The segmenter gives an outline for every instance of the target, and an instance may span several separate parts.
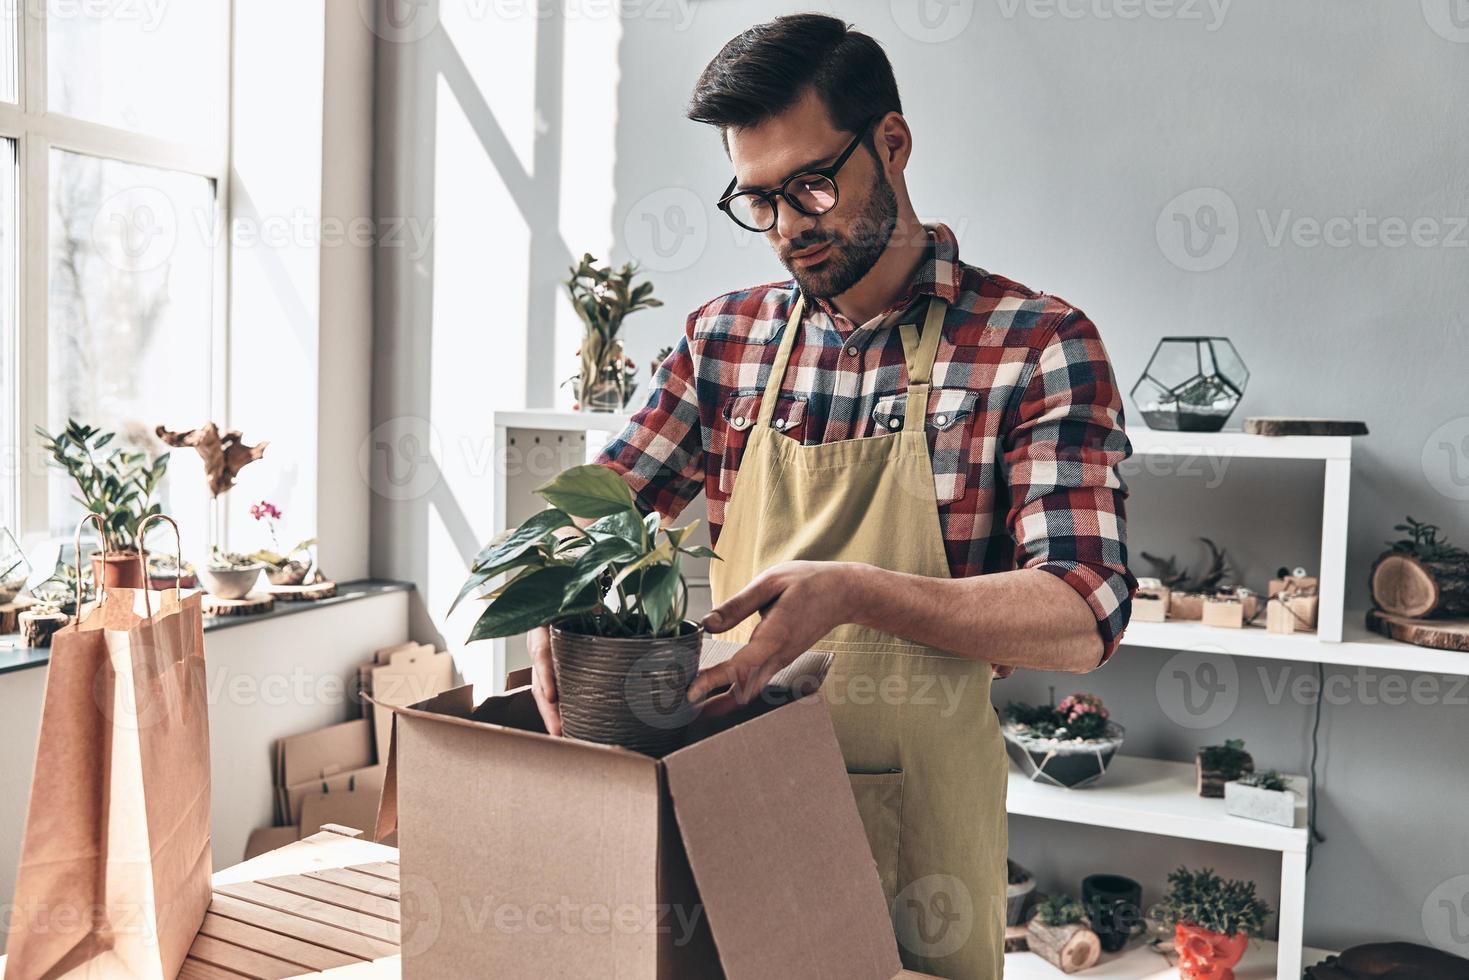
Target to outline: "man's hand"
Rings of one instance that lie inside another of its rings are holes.
[[[753,700],[777,672],[791,663],[834,628],[851,620],[849,611],[855,596],[853,585],[858,565],[836,562],[792,561],[773,566],[704,618],[703,625],[714,634],[730,629],[757,611],[762,616],[748,643],[726,662],[700,672],[689,689],[689,701],[697,702],[714,689],[727,684],[739,705]]]
[[[547,731],[551,736],[561,736],[562,730],[551,647],[549,627],[541,626],[526,634],[532,670],[532,693]]]

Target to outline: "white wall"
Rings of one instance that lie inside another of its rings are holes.
[[[1462,122],[1469,39],[1449,18],[1451,0],[1395,4],[1334,0],[1126,3],[1111,0],[922,4],[753,0],[624,4],[620,24],[599,23],[590,3],[533,25],[494,18],[496,6],[439,0],[379,47],[378,205],[424,218],[475,213],[485,239],[415,264],[380,252],[374,422],[432,416],[445,453],[488,438],[485,409],[516,400],[553,405],[548,383],[571,371],[565,340],[543,342],[558,307],[553,281],[564,273],[543,244],[570,210],[599,216],[608,199],[567,190],[566,167],[612,180],[613,258],[642,261],[668,305],[629,321],[628,344],[639,363],[678,337],[686,312],[719,292],[785,275],[763,242],[741,234],[708,204],[729,179],[717,136],[681,116],[697,73],[728,37],[762,18],[807,7],[837,12],[881,40],[895,64],[916,142],[909,182],[918,212],[955,228],[965,260],[1068,298],[1097,320],[1123,385],[1130,388],[1160,335],[1218,333],[1232,337],[1253,373],[1241,413],[1362,417],[1374,433],[1359,443],[1352,490],[1349,605],[1364,605],[1366,568],[1404,513],[1440,522],[1461,544],[1469,540],[1469,408],[1461,384],[1469,339],[1467,127]],[[1460,817],[1469,807],[1469,786],[1442,762],[1463,739],[1464,689],[1432,677],[1430,694],[1394,706],[1375,696],[1398,678],[1373,672],[1340,703],[1327,703],[1322,731],[1322,845],[1310,876],[1307,941],[1332,947],[1382,937],[1424,941],[1423,914],[1449,888],[1469,889],[1469,852]],[[1281,565],[1310,564],[1319,547],[1319,470],[1270,471],[1235,461],[1223,482],[1129,469],[1133,547],[1199,560],[1198,534],[1221,537],[1252,582]],[[1197,745],[1243,734],[1264,764],[1301,772],[1309,759],[1310,705],[1274,695],[1277,665],[1239,661],[1238,709],[1219,727],[1195,731],[1168,719],[1154,693],[1167,653],[1126,651],[1104,671],[1080,681],[1031,674],[1000,687],[996,699],[1044,697],[1046,685],[1099,691],[1130,728],[1128,751],[1185,760]],[[483,483],[466,481],[451,493],[438,483],[414,500],[375,500],[373,571],[417,580],[440,611],[488,527]],[[1048,886],[1075,889],[1088,870],[1134,870],[1154,891],[1171,862],[1235,861],[1273,896],[1274,872],[1250,856],[1017,820],[1016,855],[1037,865]],[[484,179],[446,195],[434,182],[463,110],[479,140],[466,146]],[[562,107],[580,101],[599,106],[615,86],[615,137],[604,147],[572,141],[604,131],[605,116],[570,128]],[[570,49],[568,38],[592,22],[617,38],[616,72]],[[474,286],[449,297],[436,275],[484,255]],[[1349,218],[1346,245],[1311,244],[1311,225]],[[1382,239],[1385,218],[1419,229],[1419,243]],[[592,229],[565,239],[566,255],[604,247]],[[1221,210],[1223,235],[1203,238],[1204,204]],[[475,46],[488,35],[515,37],[511,56]],[[1202,255],[1192,261],[1178,233],[1190,222]],[[443,367],[457,356],[475,363],[478,374]],[[444,78],[462,110],[443,108]]]
[[[373,651],[406,641],[411,592],[395,591],[287,616],[246,623],[206,633],[205,645],[210,717],[213,863],[216,870],[240,862],[250,830],[272,824],[274,803],[271,761],[275,740],[356,717],[360,712],[344,696],[359,664],[370,661]],[[33,668],[0,675],[0,769],[5,790],[0,795],[0,895],[11,896],[20,855],[47,668]]]

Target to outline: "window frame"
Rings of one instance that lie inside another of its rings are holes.
[[[46,2],[40,0],[18,4],[17,102],[0,102],[0,138],[15,140],[18,176],[17,223],[16,370],[13,398],[18,464],[10,478],[16,507],[15,535],[25,548],[38,538],[50,536],[47,486],[48,470],[34,427],[47,424],[49,372],[49,187],[51,151],[58,150],[205,177],[213,182],[216,219],[224,230],[230,228],[230,171],[234,2],[225,0],[225,25],[217,39],[221,127],[211,143],[184,144],[48,111],[47,104]],[[210,353],[210,418],[223,419],[228,401],[229,234],[224,234],[213,251]]]

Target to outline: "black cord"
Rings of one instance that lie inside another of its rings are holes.
[[[1315,845],[1327,841],[1317,826],[1317,766],[1319,755],[1319,744],[1318,735],[1322,717],[1324,697],[1324,663],[1317,661],[1318,685],[1311,736],[1311,754],[1309,766],[1309,794],[1307,870],[1310,870],[1314,854]]]

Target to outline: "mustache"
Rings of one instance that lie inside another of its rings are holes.
[[[810,248],[814,246],[828,243],[835,244],[840,244],[841,240],[839,236],[829,234],[819,235],[813,235],[807,234],[793,240],[784,247],[782,255],[788,262],[794,252]]]

